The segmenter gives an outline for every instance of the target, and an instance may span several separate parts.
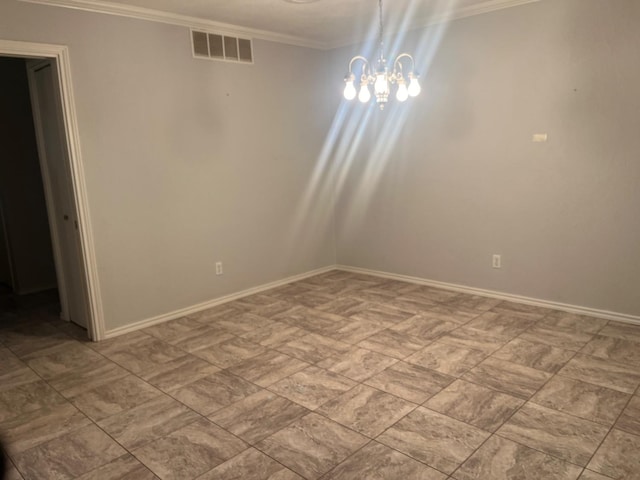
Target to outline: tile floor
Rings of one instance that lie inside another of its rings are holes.
[[[85,341],[83,331],[54,318],[55,307],[48,304],[10,310],[0,317],[0,428],[10,459],[9,479],[240,479],[244,480],[447,479],[640,479],[640,327],[341,271],[333,271],[97,344]]]

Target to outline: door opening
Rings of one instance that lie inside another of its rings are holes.
[[[60,171],[49,176],[48,168],[41,168],[43,180],[55,262],[62,303],[66,300],[68,304],[63,310],[67,317],[82,313],[89,338],[95,341],[105,338],[105,331],[93,238],[75,108],[68,49],[67,46],[5,40],[0,39],[0,57],[15,57],[30,60],[41,60],[41,62],[30,62],[28,74],[32,104],[38,106],[33,108],[38,149],[41,158],[47,155],[56,157],[56,152],[62,152],[65,161],[54,164]],[[68,257],[63,263],[60,259],[66,250],[77,251],[78,255]],[[40,128],[39,125],[50,124],[46,118],[57,121],[57,128]],[[53,179],[61,180],[64,188],[53,186]],[[64,281],[60,279],[59,263],[64,269]],[[76,239],[71,243],[64,243],[67,238]],[[45,104],[43,115],[39,103]],[[68,292],[72,291],[81,293],[74,293],[73,300]],[[52,197],[61,197],[55,204]]]

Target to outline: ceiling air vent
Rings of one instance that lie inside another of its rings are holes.
[[[251,39],[242,38],[209,32],[191,30],[193,55],[196,58],[204,58],[208,59],[229,61],[243,63],[253,63],[252,43]]]

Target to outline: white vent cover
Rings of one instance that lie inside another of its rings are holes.
[[[209,32],[191,30],[192,44],[192,50],[194,58],[200,58],[238,62],[245,63],[253,63],[252,43],[251,39],[242,38]]]

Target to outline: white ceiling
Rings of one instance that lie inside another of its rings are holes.
[[[309,0],[109,0],[23,0],[122,15],[129,15],[171,23],[172,16],[179,24],[191,23],[195,26],[205,26],[208,22],[213,27],[247,31],[256,37],[277,39],[285,42],[323,48],[335,47],[363,40],[375,30],[377,24],[378,0],[313,0],[309,4]],[[385,31],[390,32],[423,26],[451,18],[459,18],[532,2],[537,0],[384,0]]]

